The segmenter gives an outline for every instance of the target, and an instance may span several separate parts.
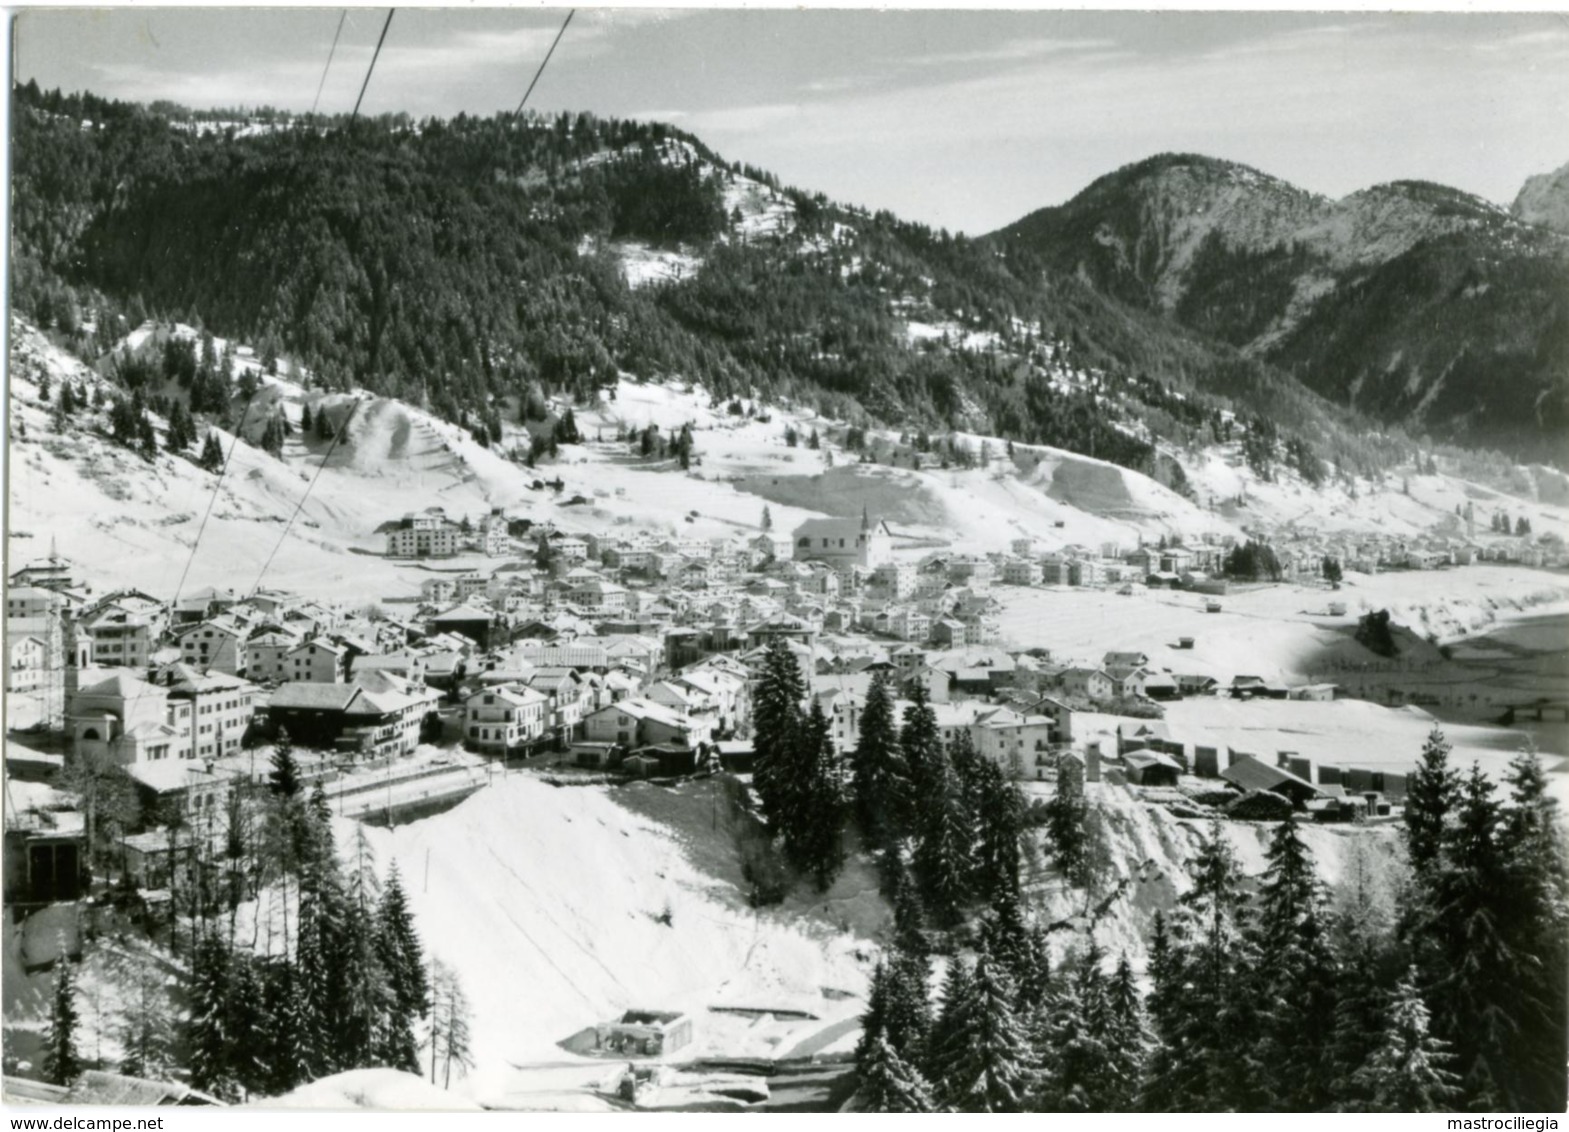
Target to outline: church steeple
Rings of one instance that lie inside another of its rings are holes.
[[[867,508],[863,503],[863,512],[861,520],[861,531],[866,532],[871,529],[871,524]]]

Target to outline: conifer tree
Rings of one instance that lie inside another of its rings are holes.
[[[76,1001],[75,974],[69,958],[62,952],[56,962],[48,1023],[44,1039],[41,1071],[48,1081],[58,1085],[71,1085],[85,1068],[76,1045],[80,1016]]]
[[[929,960],[924,956],[896,950],[890,956],[890,994],[886,1030],[892,1044],[901,1057],[915,1065],[924,1063],[934,1021],[929,993],[930,973]]]
[[[310,406],[308,403],[302,406],[301,419],[301,432],[305,435],[312,435],[314,431],[314,423]]]
[[[861,716],[853,776],[853,788],[856,816],[861,829],[869,838],[888,837],[896,838],[908,834],[907,820],[911,809],[910,784],[894,723],[892,691],[885,673],[879,672],[873,677]]]
[[[965,1013],[971,1007],[972,971],[960,957],[954,956],[949,960],[940,992],[940,1004],[928,1036],[925,1060],[925,1073],[939,1096],[943,1094],[956,1069],[960,1036],[965,1024]]]
[[[982,928],[982,947],[998,966],[1005,972],[1016,987],[1020,987],[1027,976],[1032,959],[1029,932],[1024,922],[1016,894],[1010,890],[1000,893],[991,903],[991,911]]]
[[[969,992],[969,1005],[962,1013],[952,1037],[952,1054],[944,1084],[944,1100],[955,1109],[964,1112],[1023,1112],[1032,1079],[1032,1055],[1012,1006],[1015,988],[997,964],[983,952],[978,960]]]
[[[880,1032],[901,1057],[913,1064],[919,1064],[924,1058],[933,1023],[927,986],[929,972],[926,958],[906,954],[895,949],[882,958],[875,969],[863,1024],[862,1038],[857,1048],[857,1064],[864,1068],[873,1032]]]
[[[1547,793],[1547,781],[1534,745],[1512,759],[1505,777],[1510,787],[1510,805],[1504,809],[1497,836],[1511,894],[1506,932],[1524,967],[1517,985],[1511,989],[1519,999],[1514,1059],[1519,1071],[1522,1107],[1530,1111],[1559,1111],[1565,1107],[1565,1085],[1562,1067],[1569,1059],[1569,911],[1569,860],[1556,799]]]
[[[1494,785],[1475,763],[1461,785],[1454,823],[1446,828],[1443,858],[1432,885],[1432,912],[1421,928],[1432,946],[1423,955],[1434,955],[1429,994],[1437,1012],[1434,1030],[1454,1052],[1468,1102],[1476,1104],[1494,1089],[1507,1107],[1524,1107],[1513,1038],[1529,1009],[1525,999],[1529,965],[1509,937],[1516,896],[1509,888],[1510,876],[1498,837],[1502,816]]]
[[[174,1067],[174,1026],[173,1009],[165,979],[158,964],[145,955],[125,956],[115,967],[115,981],[122,993],[113,1028],[123,1052],[119,1067],[121,1073],[131,1076],[168,1079]]]
[[[1111,1104],[1113,1053],[1110,1044],[1110,1012],[1101,967],[1102,954],[1092,940],[1086,952],[1078,958],[1077,969],[1060,982],[1056,993],[1046,1006],[1037,1052],[1045,1061],[1036,1094],[1038,1106],[1053,1111],[1093,1112],[1106,1110]]]
[[[1027,957],[1024,968],[1017,981],[1021,1011],[1027,1014],[1031,1014],[1043,1007],[1054,991],[1054,974],[1046,930],[1039,923],[1028,930],[1026,943]]]
[[[764,532],[773,530],[773,520],[770,508],[765,503],[762,512],[760,527]]]
[[[1025,832],[1026,802],[1016,783],[1006,776],[996,763],[979,758],[975,776],[978,787],[978,805],[974,812],[978,834],[975,864],[975,885],[978,895],[994,905],[1005,900],[1016,903],[1020,885],[1021,859],[1020,842]]]
[[[135,419],[136,447],[143,457],[150,460],[157,455],[157,439],[155,430],[151,420],[144,409]]]
[[[1442,1042],[1429,1031],[1429,1013],[1416,986],[1417,972],[1413,969],[1399,982],[1389,1006],[1388,1019],[1381,1042],[1357,1075],[1357,1081],[1370,1097],[1370,1110],[1382,1112],[1443,1112],[1457,1095],[1456,1076],[1447,1068],[1453,1059]]]
[[[468,1002],[456,972],[438,959],[433,968],[431,1019],[428,1040],[431,1062],[431,1081],[449,1089],[455,1067],[460,1078],[473,1066]]]
[[[1254,966],[1240,866],[1217,819],[1189,867],[1194,887],[1180,899],[1178,929],[1167,963],[1170,981],[1161,1009],[1162,1079],[1151,1086],[1163,1105],[1178,1111],[1256,1111],[1264,1107],[1257,1045],[1260,1025],[1247,976]]]
[[[972,832],[955,775],[940,754],[932,788],[921,796],[922,813],[920,834],[913,858],[913,872],[920,886],[929,915],[937,926],[950,928],[961,922],[963,906],[969,898],[969,879],[972,868]]]
[[[208,431],[199,461],[199,465],[203,470],[214,473],[221,472],[225,460],[223,451],[216,432]]]
[[[1329,1084],[1334,1075],[1331,1053],[1336,1006],[1336,971],[1324,929],[1321,894],[1311,854],[1291,820],[1276,825],[1266,856],[1268,864],[1261,882],[1254,933],[1258,953],[1253,981],[1262,1018],[1260,1062],[1264,1069],[1269,1106],[1287,1111],[1318,1111],[1329,1103]]]
[[[377,920],[377,944],[380,963],[387,976],[391,992],[391,1002],[385,1044],[381,1057],[385,1063],[414,1072],[419,1070],[416,1024],[429,1010],[430,989],[422,949],[404,891],[398,866],[394,860],[383,890]]]
[[[1164,912],[1158,910],[1153,918],[1148,953],[1147,972],[1153,986],[1146,1004],[1154,1040],[1149,1055],[1138,1107],[1144,1111],[1162,1112],[1176,1110],[1182,1083],[1178,1068],[1184,1036],[1182,957],[1175,944]]]
[[[1106,989],[1108,1021],[1107,1111],[1127,1111],[1134,1107],[1139,1084],[1142,1080],[1150,1039],[1144,1006],[1128,956],[1123,952]]]
[[[1448,758],[1451,747],[1436,724],[1425,742],[1417,770],[1408,778],[1406,803],[1403,818],[1405,824],[1408,858],[1413,871],[1421,876],[1438,863],[1444,840],[1446,823],[1456,803],[1459,790],[1459,774],[1449,766]]]
[[[900,748],[914,803],[918,810],[923,812],[925,801],[931,792],[942,784],[947,763],[933,710],[924,686],[915,681],[910,690],[910,704],[905,710],[899,734]],[[922,819],[919,811],[910,815],[917,825]]]
[[[819,700],[813,698],[805,723],[798,732],[798,748],[794,751],[786,785],[789,810],[794,815],[785,830],[787,854],[793,857],[798,867],[812,874],[819,891],[826,891],[844,864],[842,833],[844,814],[844,796],[830,727]]]
[[[1070,883],[1078,886],[1083,884],[1086,864],[1088,859],[1088,840],[1085,829],[1088,807],[1082,792],[1074,789],[1065,789],[1063,781],[1059,778],[1058,789],[1045,803],[1046,837],[1057,867]]]
[[[791,770],[801,747],[800,734],[804,723],[801,704],[805,696],[805,686],[799,665],[783,639],[775,637],[767,646],[763,667],[753,699],[753,722],[756,759],[753,780],[764,814],[776,836],[787,831],[798,816],[791,810],[798,797],[794,792],[795,780]]]
[[[918,889],[901,861],[895,857],[892,901],[894,914],[895,946],[901,953],[924,960],[930,957],[931,948],[926,937],[926,914]]]
[[[239,1083],[233,1072],[234,1036],[230,1030],[232,1015],[229,1001],[232,990],[230,951],[215,931],[205,931],[198,937],[192,953],[189,989],[189,1019],[186,1030],[186,1042],[189,1052],[192,1086],[223,1100],[238,1099]]]
[[[915,1067],[900,1056],[888,1043],[880,1029],[872,1033],[864,1065],[859,1072],[859,1111],[880,1113],[929,1113],[937,1111],[930,1086]]]
[[[272,1023],[268,1053],[268,1090],[274,1094],[286,1093],[313,1078],[315,1053],[311,1047],[312,1021],[307,1015],[303,989],[294,963],[288,956],[273,959],[267,964],[265,981],[266,1009]]]
[[[1336,903],[1329,920],[1331,948],[1339,970],[1355,973],[1369,985],[1360,993],[1342,993],[1337,999],[1330,1045],[1332,1072],[1329,1082],[1333,1109],[1347,1111],[1364,1111],[1372,1098],[1355,1078],[1381,1040],[1387,998],[1381,988],[1393,985],[1393,898],[1376,854],[1366,838],[1353,838],[1344,864],[1342,879],[1336,890]]]
[[[275,739],[269,778],[269,789],[274,794],[288,800],[293,800],[299,795],[301,788],[297,763],[293,753],[293,744],[286,728],[280,726]]]
[[[229,1077],[245,1092],[263,1090],[270,1084],[271,1068],[266,1058],[274,1043],[273,1021],[268,1014],[265,992],[256,961],[250,955],[227,944],[220,944],[228,948],[229,990],[225,1005],[226,1017],[225,1029]]]

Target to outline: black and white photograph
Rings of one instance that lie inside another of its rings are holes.
[[[710,7],[38,7],[11,9],[5,138],[4,783],[0,1101],[9,1121],[173,1106],[175,1132],[229,1119],[219,1108],[309,1113],[1053,1113],[1129,1128],[1147,1113],[1442,1113],[1430,1127],[1549,1132],[1569,1101],[1569,10],[1171,10]]]

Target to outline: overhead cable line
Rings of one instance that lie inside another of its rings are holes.
[[[332,454],[345,434],[361,402],[357,398],[343,421],[335,431],[332,441],[315,473],[308,484],[278,541],[257,575],[251,594],[259,592],[261,582],[276,555],[291,532],[294,523],[328,463]],[[321,406],[321,412],[325,413],[325,406]]]
[[[396,9],[390,7],[381,32],[352,114],[351,119],[358,117],[362,101],[379,57],[389,27]]]
[[[339,20],[327,61],[322,74],[311,110],[312,116],[316,113],[327,76],[329,72],[347,15],[347,8],[341,11]]]
[[[246,399],[239,424],[235,430],[234,439],[222,464],[205,512],[199,526],[197,534],[175,592],[173,602],[177,605],[194,559],[199,548],[209,519],[231,461],[240,443],[240,439],[255,395],[253,394]]]
[[[528,100],[550,60],[566,29],[575,14],[575,9],[571,9],[568,14],[541,63],[536,71],[515,112],[515,116],[520,116]]]

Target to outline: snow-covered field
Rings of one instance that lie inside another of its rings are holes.
[[[687,1011],[694,1017],[695,1043],[674,1056],[677,1061],[708,1053],[761,1057],[779,1055],[810,1035],[813,1027],[757,1025],[754,1020],[708,1013],[709,1006],[807,1011],[823,1026],[860,1014],[874,950],[872,937],[888,917],[868,867],[852,865],[822,898],[806,887],[783,906],[754,911],[746,902],[725,821],[724,800],[709,782],[676,787],[555,787],[527,773],[510,775],[442,815],[368,835],[382,863],[397,859],[428,951],[458,969],[474,1009],[473,1033],[478,1065],[466,1090],[491,1103],[515,1091],[562,1087],[538,1077],[554,1067],[578,1086],[603,1076],[615,1064],[568,1053],[557,1043],[631,1008]]]
[[[1206,613],[1206,597],[1186,592],[1137,587],[1131,595],[1060,587],[995,587],[1003,604],[1002,635],[1018,647],[1049,647],[1055,660],[1097,663],[1108,650],[1146,652],[1156,667],[1214,677],[1224,683],[1241,674],[1291,682],[1341,679],[1333,674],[1336,660],[1351,664],[1378,660],[1355,643],[1351,635],[1362,613],[1388,608],[1394,621],[1425,637],[1434,633],[1440,643],[1462,639],[1519,616],[1569,611],[1569,577],[1521,567],[1482,565],[1438,571],[1402,571],[1376,575],[1348,574],[1341,590],[1291,584],[1260,586],[1225,595],[1219,613]],[[1329,612],[1330,601],[1344,602],[1347,613],[1335,617]],[[1181,636],[1195,639],[1191,650],[1176,647]]]

